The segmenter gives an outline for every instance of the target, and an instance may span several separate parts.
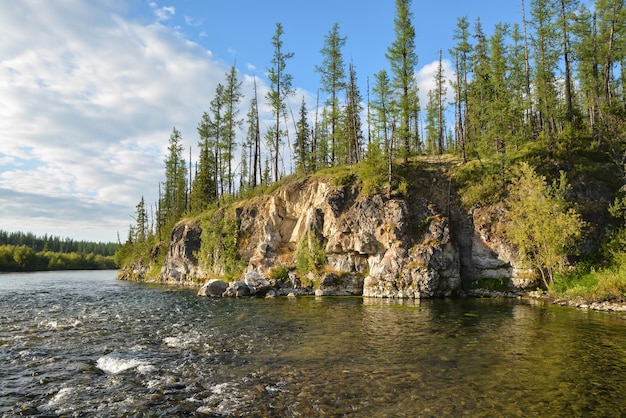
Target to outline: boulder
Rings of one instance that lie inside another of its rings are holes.
[[[253,295],[250,287],[243,281],[230,282],[223,294],[224,297],[244,297]]]
[[[272,285],[268,279],[255,271],[245,273],[243,282],[251,289],[251,294],[258,296],[264,296],[272,289]]]
[[[359,274],[348,274],[338,275],[334,273],[327,273],[322,279],[319,285],[315,291],[315,296],[351,296],[362,295],[364,278]]]
[[[218,279],[211,279],[200,288],[198,292],[198,296],[221,297],[228,287],[228,284],[222,280]]]

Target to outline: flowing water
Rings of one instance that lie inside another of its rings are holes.
[[[353,298],[210,299],[196,297],[193,290],[115,281],[114,271],[87,272],[83,271],[0,275],[0,416],[257,416],[349,416],[353,417],[424,416],[505,416],[626,417],[626,316],[501,300],[437,300],[417,302]]]

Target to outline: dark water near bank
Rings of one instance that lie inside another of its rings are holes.
[[[0,416],[30,415],[39,416],[352,416],[356,417],[419,416],[509,416],[626,417],[626,316],[556,307],[531,306],[517,301],[472,300],[405,302],[351,298],[208,299],[195,297],[195,291],[115,281],[115,271],[97,272],[59,272],[0,275]]]

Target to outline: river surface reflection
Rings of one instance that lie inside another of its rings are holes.
[[[532,305],[521,301],[466,299],[456,300],[406,301],[354,298],[205,299],[196,297],[193,290],[115,281],[115,272],[65,272],[0,275],[0,415],[91,416],[328,416],[380,417],[395,416],[579,416],[618,417],[626,414],[626,315],[581,311],[566,307]]]

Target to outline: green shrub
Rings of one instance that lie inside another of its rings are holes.
[[[310,272],[317,272],[327,263],[325,250],[316,233],[312,231],[310,231],[302,237],[298,244],[295,254],[295,263],[297,271],[303,275],[304,275]]]
[[[282,265],[278,265],[270,269],[268,273],[268,278],[272,280],[280,280],[285,281],[289,280],[289,275],[290,269],[286,266]]]

